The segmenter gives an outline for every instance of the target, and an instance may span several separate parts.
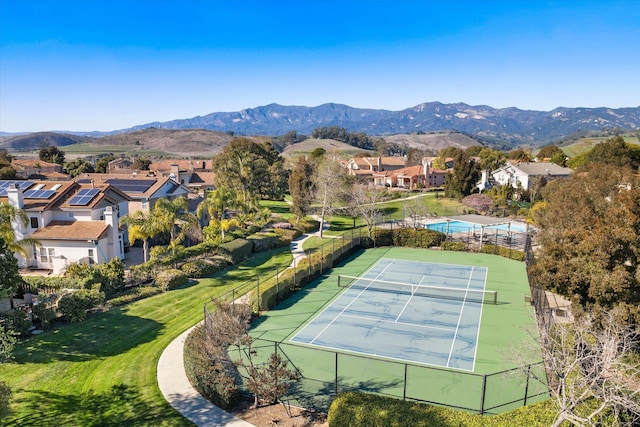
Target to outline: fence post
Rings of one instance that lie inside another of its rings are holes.
[[[338,354],[336,351],[335,356],[335,396],[337,396],[338,392]]]
[[[530,375],[531,365],[528,365],[527,368],[527,375],[525,389],[524,402],[524,406],[528,405],[527,404],[528,391]]]
[[[405,362],[404,367],[404,375],[403,394],[403,400],[406,400],[407,381],[407,365]]]
[[[487,374],[483,375],[482,393],[481,398],[481,415],[484,415],[485,398],[486,392],[486,390]]]
[[[257,303],[257,308],[259,314],[261,307],[260,286],[260,280],[258,276],[256,279]]]

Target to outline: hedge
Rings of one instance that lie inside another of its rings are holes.
[[[440,245],[443,250],[454,251],[467,251],[467,247],[465,243],[463,242],[444,242]]]
[[[200,259],[187,262],[180,267],[180,270],[184,272],[188,277],[195,278],[207,277],[225,268],[228,264],[226,260],[220,257],[213,257],[215,258]]]
[[[377,229],[374,233],[375,241],[368,240],[365,246],[398,246],[423,248],[427,248],[442,245],[446,238],[445,234],[433,230],[425,229],[401,228],[395,229]]]
[[[269,233],[267,232],[260,232],[252,235],[247,240],[251,241],[253,246],[252,249],[253,252],[261,252],[273,249],[277,247],[282,246],[290,242],[285,242],[281,239],[280,235],[274,232]]]
[[[203,325],[198,325],[187,337],[184,344],[184,366],[187,377],[195,389],[203,396],[222,409],[227,409],[236,405],[239,401],[240,395],[231,373],[212,357],[207,352],[204,330]]]
[[[511,259],[520,261],[524,261],[525,257],[525,252],[516,250],[505,247],[488,244],[484,244],[481,249],[481,253],[492,254],[496,254],[503,257]]]
[[[294,240],[299,237],[303,234],[300,230],[296,229],[274,229],[274,233],[279,236],[282,243],[284,245],[291,243]]]
[[[300,219],[295,225],[294,227],[299,230],[303,233],[309,233],[318,231],[320,223],[318,221],[311,219]]]
[[[66,318],[70,322],[79,322],[85,320],[87,315],[88,310],[96,307],[104,302],[105,298],[105,294],[95,289],[82,289],[72,293],[63,295],[58,303],[58,312]]]
[[[155,281],[157,287],[163,291],[171,290],[188,283],[188,279],[187,275],[183,272],[179,270],[174,269],[170,269],[161,272],[156,276]]]
[[[249,257],[252,251],[253,247],[253,243],[245,239],[239,238],[226,243],[224,243],[219,245],[219,249],[220,255],[224,257],[232,264],[237,264]]]
[[[33,276],[23,276],[22,278],[27,285],[34,289],[46,291],[51,291],[65,289],[80,289],[84,288],[84,280],[75,278],[63,277]]]
[[[328,416],[328,423],[330,427],[400,427],[408,426],[419,427],[501,427],[522,426],[539,427],[553,425],[557,412],[557,408],[551,400],[524,407],[502,414],[493,416],[487,415],[480,415],[448,408],[364,393],[356,392],[346,392],[338,395],[331,404]]]

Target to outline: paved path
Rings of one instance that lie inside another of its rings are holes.
[[[166,347],[158,361],[157,372],[157,380],[161,393],[174,409],[198,426],[216,427],[220,426],[235,427],[254,427],[253,425],[226,412],[204,398],[192,387],[186,375],[183,356],[184,342],[186,338],[195,326],[181,334]],[[315,235],[319,235],[319,232],[305,234],[291,243],[290,247],[294,258],[294,262],[298,262],[300,257],[305,255],[302,247],[304,240]],[[325,230],[329,228],[329,224],[325,223]]]

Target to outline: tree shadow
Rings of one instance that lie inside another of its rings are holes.
[[[165,424],[168,419],[182,420],[181,416],[168,405],[155,404],[144,400],[137,388],[123,384],[118,384],[103,392],[97,392],[89,390],[80,394],[67,394],[41,390],[24,390],[24,396],[18,400],[19,405],[27,409],[18,415],[10,416],[3,420],[3,426],[114,426],[149,425],[157,425],[161,419]],[[182,424],[176,421],[176,425]]]
[[[69,361],[74,362],[90,360],[120,354],[144,343],[154,341],[165,326],[151,319],[128,315],[121,309],[113,309],[108,311],[90,315],[85,321],[71,324],[65,324],[39,335],[28,338],[17,345],[14,352],[15,363],[49,363],[55,361]]]

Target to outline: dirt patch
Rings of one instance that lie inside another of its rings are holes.
[[[328,423],[326,420],[326,414],[309,411],[302,408],[292,407],[287,408],[284,404],[279,404],[261,407],[256,409],[251,408],[252,402],[246,402],[244,401],[230,411],[232,414],[257,427],[328,427]]]

